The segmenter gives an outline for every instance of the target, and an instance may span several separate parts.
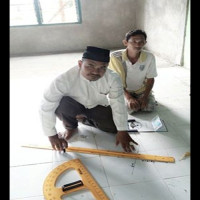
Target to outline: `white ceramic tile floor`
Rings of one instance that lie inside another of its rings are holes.
[[[186,152],[190,150],[190,71],[184,68],[172,65],[157,58],[158,76],[155,81],[154,93],[158,102],[157,113],[165,122],[168,132],[142,133],[131,133],[131,137],[140,144],[136,148],[136,153],[141,153],[154,155],[171,156],[175,158],[175,163],[151,162],[127,158],[121,158],[88,154],[74,153],[61,153],[49,150],[33,149],[21,147],[21,145],[25,145],[32,144],[46,146],[50,145],[48,140],[43,134],[40,125],[38,113],[38,108],[43,90],[50,81],[59,74],[76,64],[82,53],[63,54],[13,58],[10,59],[10,200],[44,200],[43,193],[43,183],[46,176],[57,166],[72,159],[79,158],[107,195],[110,200],[190,200],[190,157],[180,161],[181,156]],[[91,127],[80,125],[78,131],[69,141],[69,146],[104,149],[118,151],[122,151],[121,146],[115,146],[115,134],[106,133]],[[90,191],[84,190],[64,197],[61,199],[76,200],[95,200]],[[63,185],[77,180],[80,176],[73,170],[69,173],[63,174],[56,183],[56,187],[60,187]],[[64,130],[60,121],[58,121],[57,126],[58,130]]]

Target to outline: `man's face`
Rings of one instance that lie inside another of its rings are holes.
[[[137,35],[135,36],[131,36],[127,42],[126,40],[126,45],[128,49],[132,49],[136,51],[141,51],[143,47],[146,43],[145,37],[142,35]]]
[[[80,59],[78,62],[78,66],[79,64],[80,71],[82,75],[83,76],[88,80],[92,81],[96,81],[104,75],[106,71],[108,64],[108,63],[96,61],[88,59],[84,59],[81,61]]]

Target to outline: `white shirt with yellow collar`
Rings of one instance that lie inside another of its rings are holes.
[[[155,57],[152,53],[145,50],[141,50],[140,56],[138,60],[135,64],[132,64],[129,60],[126,53],[126,49],[122,49],[124,50],[120,50],[113,52],[112,52],[110,61],[109,66],[109,68],[119,73],[120,76],[122,80],[124,87],[129,91],[139,93],[145,90],[145,86],[144,82],[146,78],[153,78],[157,76],[157,72],[156,65]]]

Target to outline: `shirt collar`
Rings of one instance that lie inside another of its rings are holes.
[[[145,61],[147,57],[147,53],[146,52],[142,50],[140,54],[140,56],[138,60],[139,64],[140,63]],[[122,52],[122,60],[125,61],[129,61],[128,57],[127,56],[127,50],[126,50]]]
[[[80,79],[84,81],[89,83],[90,81],[83,76],[80,71],[80,70],[79,68],[79,73]]]

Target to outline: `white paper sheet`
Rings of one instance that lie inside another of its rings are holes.
[[[141,113],[143,114],[132,116],[133,115],[129,115],[128,126],[128,132],[144,132],[167,132],[167,129],[165,124],[163,120],[161,119],[160,118],[158,114],[156,113],[152,114],[154,113],[149,114]]]

